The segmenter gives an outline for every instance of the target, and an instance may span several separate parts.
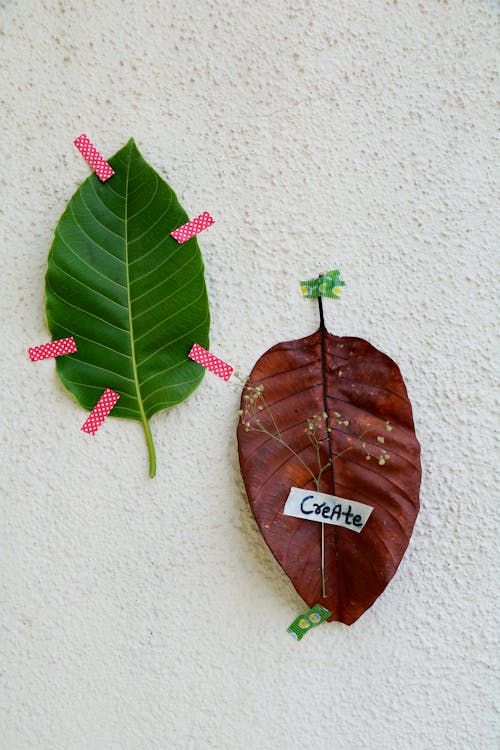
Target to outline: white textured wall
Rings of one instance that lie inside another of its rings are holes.
[[[1,3],[2,37],[1,210],[4,235],[2,255],[3,485],[1,750],[161,750],[172,748],[375,750],[487,749],[496,747],[493,695],[493,413],[493,115],[495,4],[486,0],[251,0],[153,2],[21,0]],[[364,336],[399,362],[407,381],[423,452],[422,509],[408,553],[388,590],[355,626],[324,625],[297,645],[284,630],[304,606],[266,548],[247,507],[237,467],[234,433],[238,396],[230,386],[209,375],[188,402],[151,420],[160,464],[156,480],[146,479],[146,448],[140,426],[111,419],[93,441],[79,431],[84,415],[57,380],[53,361],[31,365],[25,348],[49,338],[44,323],[43,276],[53,230],[67,200],[89,171],[71,141],[84,130],[108,156],[133,135],[147,160],[170,182],[191,215],[208,208],[218,220],[201,238],[212,310],[212,349],[246,372],[270,344],[312,332],[317,324],[314,304],[300,300],[297,280],[338,265],[349,282],[341,303],[328,303],[328,323],[335,333]],[[194,512],[191,522],[180,518],[186,506]]]

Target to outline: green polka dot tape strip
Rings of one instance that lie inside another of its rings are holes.
[[[334,269],[325,273],[314,279],[300,282],[301,290],[304,297],[309,298],[328,297],[336,299],[340,299],[341,287],[346,286],[338,269]]]
[[[317,603],[307,612],[297,617],[291,625],[287,628],[287,632],[296,640],[300,641],[308,631],[326,621],[331,614],[327,609]]]

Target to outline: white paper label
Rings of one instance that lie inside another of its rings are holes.
[[[292,487],[284,507],[284,514],[302,519],[340,526],[359,533],[364,527],[374,507],[356,501],[348,500],[324,493]]]

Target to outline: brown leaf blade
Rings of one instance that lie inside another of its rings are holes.
[[[266,434],[238,425],[238,439],[240,466],[251,508],[267,544],[301,596],[310,607],[319,602],[332,612],[331,619],[351,625],[373,604],[392,578],[407,548],[419,507],[420,465],[420,447],[415,433],[411,406],[400,370],[394,361],[362,339],[335,336],[321,329],[311,336],[273,346],[257,362],[248,378],[254,386],[263,384],[266,401],[283,439],[298,455],[294,456],[285,445]],[[331,433],[324,427],[321,436],[320,463],[326,464],[330,456],[329,439],[335,459],[332,472],[327,470],[321,477],[321,491],[374,506],[369,521],[359,534],[344,528],[325,524],[325,598],[322,594],[321,563],[321,524],[283,515],[283,508],[291,486],[314,490],[314,481],[302,462],[316,471],[318,464],[316,452],[304,430],[309,418],[324,411],[326,405]],[[366,461],[366,450],[357,438],[367,430],[363,441],[372,453],[388,452],[391,458],[382,466],[376,458]],[[276,429],[268,410],[263,410],[260,418],[266,429],[275,435]],[[386,420],[391,423],[392,431],[385,431]],[[383,444],[377,441],[377,435],[384,438]]]

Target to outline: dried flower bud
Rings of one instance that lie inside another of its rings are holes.
[[[385,441],[384,442],[384,437],[380,436],[377,436],[377,441],[380,443],[384,443]]]

